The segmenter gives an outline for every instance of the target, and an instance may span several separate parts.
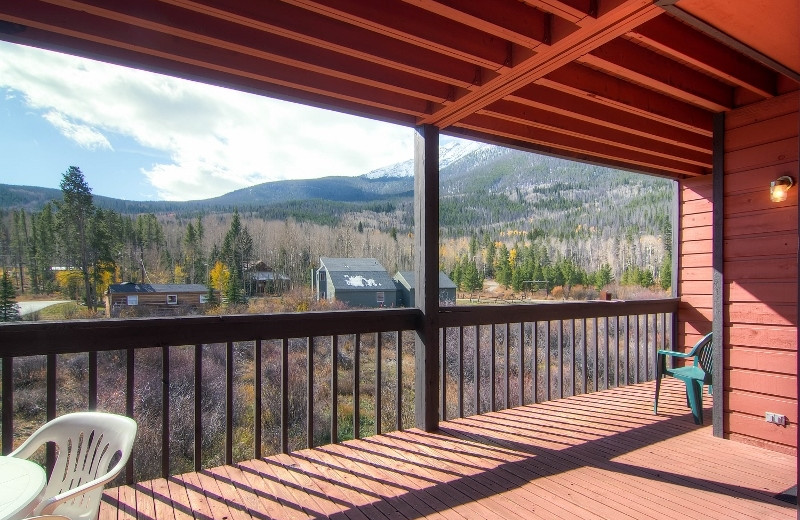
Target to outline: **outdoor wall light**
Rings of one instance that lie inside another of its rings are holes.
[[[774,202],[782,202],[786,200],[788,195],[788,190],[793,186],[794,182],[792,178],[788,176],[782,176],[770,183],[770,199]]]

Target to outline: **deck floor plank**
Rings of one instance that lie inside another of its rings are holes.
[[[436,433],[412,429],[272,456],[107,490],[100,511],[101,520],[224,520],[302,520],[310,518],[329,518],[337,520],[389,520],[550,519],[561,520],[607,518],[658,520],[701,519],[744,520],[796,518],[797,508],[773,498],[796,483],[797,458],[711,436],[711,425],[695,426],[687,408],[682,383],[667,378],[662,385],[658,416],[652,414],[653,382],[617,388],[442,422]],[[705,419],[710,423],[711,395],[705,398]]]

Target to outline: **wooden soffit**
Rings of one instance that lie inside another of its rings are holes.
[[[406,125],[433,124],[446,133],[569,158],[676,178],[710,174],[713,115],[798,89],[796,0],[733,2],[709,0],[402,0],[136,0],[29,0],[0,3],[0,39],[74,54]],[[769,13],[769,24],[758,22],[754,12]],[[702,30],[693,20],[717,29],[717,33]]]

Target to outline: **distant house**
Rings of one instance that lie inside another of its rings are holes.
[[[105,295],[106,316],[117,317],[124,308],[136,308],[148,314],[165,315],[184,314],[201,308],[207,301],[208,290],[207,286],[200,284],[142,284],[130,282],[110,285]]]
[[[396,303],[396,285],[382,265],[375,258],[340,258],[320,257],[320,266],[315,275],[315,283],[317,290],[317,298],[344,302],[353,307],[394,307]]]
[[[415,306],[415,273],[412,271],[400,271],[395,275],[394,280],[397,285],[398,293],[397,306],[411,307]],[[440,271],[439,274],[439,302],[450,302],[455,303],[456,299],[456,285],[445,273]]]
[[[262,260],[255,264],[246,272],[245,277],[248,284],[250,295],[265,295],[267,294],[278,295],[288,291],[291,287],[290,277],[285,274],[277,272],[271,267],[266,265]]]

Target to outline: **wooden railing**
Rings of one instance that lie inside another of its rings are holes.
[[[655,379],[655,350],[674,346],[673,318],[677,310],[677,299],[640,301],[577,302],[485,307],[444,307],[440,313],[440,382],[440,413],[443,420],[490,411]]]
[[[129,482],[228,463],[412,426],[414,405],[415,333],[423,315],[416,308],[312,313],[53,322],[0,325],[2,452],[7,454],[33,427],[60,414],[79,409],[100,409],[134,416],[140,424],[138,446],[125,478]],[[628,302],[578,302],[512,306],[450,307],[440,309],[441,413],[445,419],[653,378],[655,349],[672,345],[672,316],[677,307],[676,299]],[[471,389],[472,403],[465,403],[465,388]]]

